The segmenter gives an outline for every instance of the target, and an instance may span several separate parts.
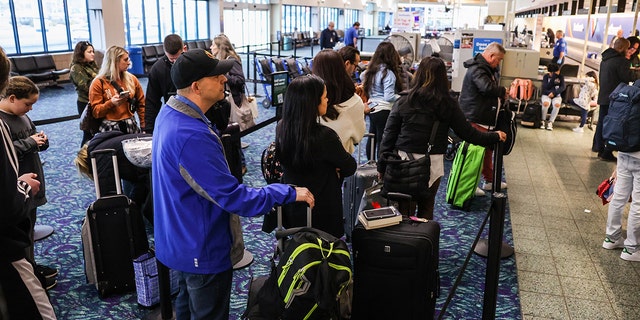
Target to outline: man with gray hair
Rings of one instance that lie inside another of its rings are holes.
[[[268,213],[273,206],[303,201],[314,207],[314,197],[308,189],[275,183],[262,188],[252,188],[239,183],[231,173],[225,158],[218,128],[206,118],[205,113],[219,101],[225,98],[226,73],[230,71],[234,63],[233,59],[223,60],[215,59],[210,52],[200,49],[192,49],[179,56],[171,70],[171,77],[177,89],[177,94],[169,99],[159,112],[152,142],[152,181],[154,197],[154,233],[157,259],[168,267],[179,272],[180,291],[175,303],[177,319],[228,319],[232,277],[230,214],[248,217]]]
[[[463,79],[463,83],[459,99],[460,106],[468,121],[476,128],[480,131],[485,132],[493,129],[496,124],[496,108],[498,105],[498,99],[504,99],[501,101],[506,101],[506,88],[499,85],[499,74],[498,67],[500,63],[504,58],[506,51],[503,46],[496,42],[492,42],[487,46],[483,52],[468,60],[462,64],[468,69]],[[481,196],[485,194],[482,190],[492,190],[493,176],[492,150],[486,148],[482,172],[485,182],[481,189],[476,190],[476,195]],[[506,183],[501,182],[501,188],[506,189]]]
[[[320,40],[319,42],[321,50],[324,49],[333,49],[336,43],[339,39],[337,32],[334,29],[335,25],[333,21],[329,22],[328,27],[321,32]]]

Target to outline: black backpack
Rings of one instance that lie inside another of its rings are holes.
[[[349,250],[345,242],[323,231],[311,228],[294,228],[283,231],[276,231],[276,239],[290,237],[284,244],[284,249],[280,255],[276,252],[272,260],[272,271],[257,295],[257,301],[261,315],[269,319],[336,319],[338,315],[338,298],[347,288],[352,279],[351,261]],[[279,255],[279,260],[276,267],[275,258]]]
[[[613,92],[609,95],[610,101],[608,114],[604,117],[602,129],[602,134],[603,140],[607,149],[625,152],[631,152],[640,151],[640,80],[637,80],[632,86],[625,83],[619,84]]]
[[[541,114],[541,105],[538,103],[530,103],[525,106],[524,111],[521,117],[521,121],[520,123],[523,127],[536,128],[536,129],[540,127],[542,123]]]

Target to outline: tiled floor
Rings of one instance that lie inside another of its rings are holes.
[[[600,199],[595,195],[595,189],[602,180],[610,175],[615,167],[614,163],[601,161],[590,151],[593,132],[585,127],[585,132],[581,134],[570,131],[577,123],[556,121],[552,131],[519,127],[516,145],[512,153],[504,158],[519,280],[523,319],[640,319],[640,263],[625,261],[619,258],[620,250],[605,250],[601,246],[603,240],[608,206],[603,206]],[[626,232],[626,213],[623,225]]]

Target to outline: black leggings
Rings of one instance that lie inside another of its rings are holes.
[[[415,199],[410,203],[399,201],[399,211],[403,213],[403,214],[407,213],[412,216],[416,210],[417,205],[417,211],[416,216],[422,218],[433,220],[433,214],[435,201],[435,197],[439,188],[439,186],[442,178],[438,178],[429,188],[429,194],[425,197],[421,199]]]
[[[378,152],[380,143],[383,135],[387,120],[391,110],[381,110],[374,113],[369,114],[370,121],[369,128],[369,133],[373,133],[375,137],[374,136],[375,147],[373,156],[371,153],[371,146],[372,140],[368,138],[367,145],[367,158],[370,160],[377,159]]]

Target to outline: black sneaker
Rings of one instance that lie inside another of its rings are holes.
[[[35,270],[36,273],[40,274],[47,279],[53,278],[57,276],[58,275],[58,271],[57,269],[42,265],[36,265]]]
[[[53,278],[46,278],[45,281],[45,286],[44,286],[47,291],[53,288],[57,285],[57,279]]]

